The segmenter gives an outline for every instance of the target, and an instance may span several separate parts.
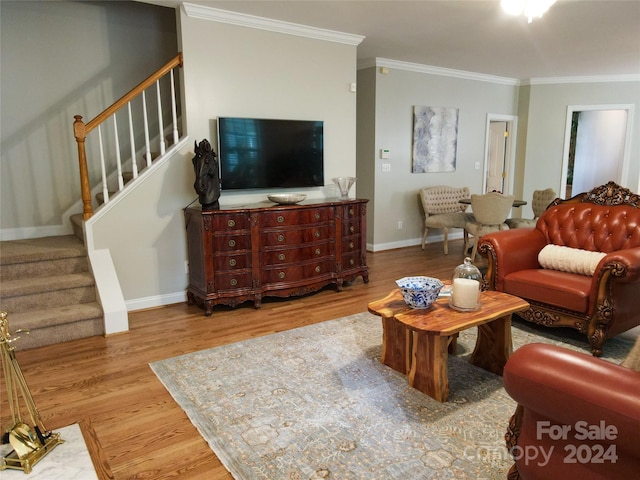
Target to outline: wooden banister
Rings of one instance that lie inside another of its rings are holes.
[[[93,214],[91,202],[91,188],[88,173],[85,145],[86,136],[94,129],[126,105],[133,99],[142,93],[148,88],[175,68],[183,66],[183,58],[182,53],[178,53],[176,56],[99,114],[89,122],[84,123],[82,115],[75,115],[73,124],[74,134],[78,148],[78,156],[80,175],[81,190],[83,205],[83,216],[84,220],[88,220]]]

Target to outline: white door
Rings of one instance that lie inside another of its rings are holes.
[[[504,183],[506,172],[505,166],[506,164],[506,149],[508,137],[508,125],[506,121],[490,121],[490,137],[489,154],[486,181],[486,192],[497,191],[504,192]]]

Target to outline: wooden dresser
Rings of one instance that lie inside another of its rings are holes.
[[[263,296],[286,297],[310,293],[330,284],[335,284],[340,292],[344,282],[352,281],[360,275],[368,283],[368,268],[366,264],[366,210],[368,200],[359,199],[341,200],[333,201],[307,201],[294,205],[255,204],[238,207],[222,207],[218,210],[203,210],[199,207],[185,208],[189,269],[188,301],[203,306],[207,316],[211,315],[212,307],[217,304],[236,305],[251,300],[259,308]]]

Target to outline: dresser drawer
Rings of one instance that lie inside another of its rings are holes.
[[[334,255],[333,243],[325,242],[325,243],[307,246],[308,247],[271,249],[262,252],[260,258],[261,266],[270,266],[304,261],[310,259],[321,259],[325,257]]]
[[[240,250],[251,250],[251,238],[249,234],[244,234],[241,233],[237,234],[221,235],[213,234],[213,252],[226,252]]]
[[[219,271],[243,269],[251,267],[251,252],[246,252],[244,253],[214,255],[214,267],[215,271]]]
[[[325,258],[325,259],[300,265],[277,267],[270,267],[263,269],[261,277],[264,284],[291,282],[313,279],[314,277],[318,277],[332,273],[335,268],[335,261],[331,258]]]
[[[328,208],[313,208],[315,209],[289,210],[280,210],[272,212],[267,212],[263,214],[260,220],[262,227],[267,227],[289,226],[314,224],[332,221],[332,209]]]
[[[298,228],[265,230],[261,237],[261,244],[265,247],[277,246],[298,245],[308,243],[325,241],[333,238],[333,232],[334,230],[332,225],[326,225],[322,226],[317,226],[302,228]]]
[[[345,271],[351,268],[359,267],[363,265],[360,252],[358,249],[358,251],[349,253],[344,253],[342,256],[342,270]]]
[[[342,225],[342,234],[343,236],[352,235],[357,235],[359,234],[361,230],[360,223],[359,221],[349,221],[347,222],[343,222]]]
[[[235,272],[216,272],[214,276],[214,291],[234,290],[241,289],[252,288],[253,286],[251,271],[244,270],[239,270]]]
[[[346,236],[348,237],[343,237],[342,242],[342,253],[351,253],[357,251],[359,252],[361,248],[361,240],[360,236]]]
[[[227,232],[231,230],[242,230],[250,228],[249,216],[244,214],[236,214],[232,213],[224,214],[214,214],[212,223],[214,232],[226,231]]]
[[[346,220],[354,219],[358,219],[360,216],[360,207],[362,207],[358,204],[359,205],[353,205],[345,206],[344,209],[344,213],[343,218]]]

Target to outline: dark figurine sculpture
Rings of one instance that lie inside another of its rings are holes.
[[[217,156],[208,141],[205,139],[198,144],[194,141],[194,147],[195,155],[192,160],[196,178],[194,185],[195,190],[199,197],[199,201],[203,208],[207,210],[214,210],[219,208],[220,185],[218,163],[216,158]]]

